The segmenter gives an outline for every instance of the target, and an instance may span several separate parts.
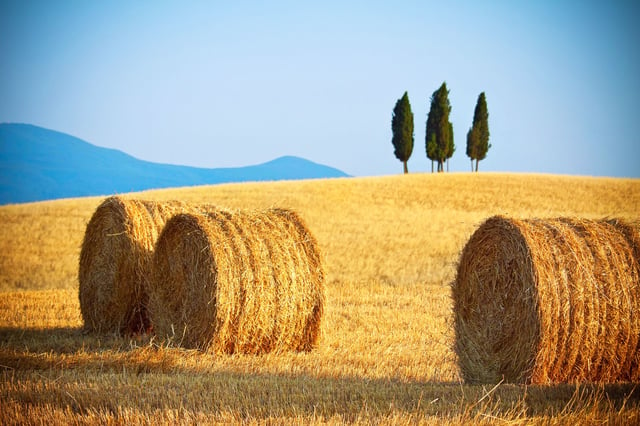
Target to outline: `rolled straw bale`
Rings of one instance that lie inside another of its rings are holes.
[[[208,214],[180,214],[168,221],[156,245],[153,260],[152,284],[149,288],[149,314],[155,331],[158,335],[171,338],[184,347],[201,349],[217,353],[263,353],[288,350],[309,351],[317,344],[324,304],[324,275],[317,243],[298,215],[287,210],[271,209],[258,212],[212,212]]]
[[[638,228],[620,221],[599,221],[579,219],[519,220],[497,216],[489,219],[477,229],[463,249],[452,291],[454,306],[455,347],[464,380],[470,382],[495,383],[503,379],[508,382],[543,384],[551,383],[639,381],[640,377],[638,352],[640,340],[640,273]]]
[[[160,203],[149,201],[126,199],[118,197],[111,197],[104,200],[95,211],[87,226],[81,250],[79,264],[79,295],[81,311],[86,331],[130,333],[148,330],[150,325],[146,310],[146,297],[145,284],[153,247],[166,220],[178,212],[191,211],[197,208],[178,201]],[[199,205],[198,208],[214,208]]]

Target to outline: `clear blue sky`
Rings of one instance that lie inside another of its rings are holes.
[[[407,90],[414,114],[415,143],[409,171],[431,171],[424,149],[425,126],[430,96],[445,80],[450,90],[451,114],[457,150],[449,165],[452,171],[469,171],[470,163],[465,154],[466,138],[479,92],[486,92],[492,147],[480,170],[640,177],[640,1],[381,1],[265,2],[230,1],[190,2],[148,1],[20,1],[0,2],[0,121],[29,123],[68,133],[100,146],[117,148],[144,160],[207,167],[240,166],[264,162],[283,155],[298,155],[360,176],[402,173],[402,165],[393,155],[390,124],[393,105]]]

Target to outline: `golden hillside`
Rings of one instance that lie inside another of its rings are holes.
[[[0,423],[98,423],[157,424],[230,422],[319,423],[493,423],[499,419],[514,423],[635,423],[640,417],[640,391],[628,383],[606,387],[570,385],[531,387],[504,384],[493,389],[463,384],[452,347],[454,338],[449,287],[460,251],[475,228],[487,217],[498,214],[522,218],[567,216],[639,218],[640,214],[640,180],[560,176],[480,173],[476,174],[419,174],[379,177],[224,185],[152,191],[126,196],[163,201],[172,199],[245,209],[279,206],[297,211],[316,237],[325,259],[327,299],[319,348],[308,353],[218,356],[167,346],[147,336],[132,339],[103,335],[82,335],[78,298],[78,257],[85,226],[102,198],[96,197],[0,207],[2,234],[0,241],[0,407]]]
[[[500,214],[523,218],[528,217],[580,216],[589,218],[612,217],[632,218],[640,216],[640,180],[539,175],[501,174],[466,174],[421,174],[360,178],[236,184],[150,191],[129,195],[138,198],[158,200],[178,199],[183,201],[214,204],[224,207],[250,209],[274,206],[290,208],[300,213],[318,240],[325,256],[329,283],[345,281],[363,283],[378,281],[400,284],[424,283],[445,284],[452,278],[459,251],[478,224],[491,215]],[[76,289],[79,250],[87,222],[102,198],[94,197],[0,207],[0,221],[3,225],[0,247],[0,290],[43,289]]]

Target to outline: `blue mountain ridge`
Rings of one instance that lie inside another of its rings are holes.
[[[211,169],[155,163],[137,159],[119,150],[99,147],[67,134],[28,124],[0,123],[0,205],[5,204],[98,195],[109,195],[151,189],[235,182],[288,180],[343,177],[349,176],[340,170],[297,157],[284,156],[263,164],[233,168],[217,168]]]

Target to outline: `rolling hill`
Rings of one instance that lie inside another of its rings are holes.
[[[640,203],[640,179],[487,173],[413,174],[405,175],[230,184],[146,191],[123,196],[147,200],[214,204],[229,209],[290,208],[299,214],[315,237],[324,259],[326,294],[322,341],[312,352],[222,356],[182,348],[153,336],[140,336],[129,339],[110,334],[83,334],[79,300],[78,267],[80,250],[87,224],[102,198],[90,197],[1,206],[0,271],[0,424],[73,424],[84,423],[171,424],[263,423],[294,424],[490,424],[502,421],[509,424],[635,424],[640,415],[640,394],[637,383],[526,386],[501,383],[493,388],[462,383],[454,347],[453,306],[450,288],[461,249],[480,223],[496,214],[519,218],[572,217],[637,219]]]
[[[5,124],[0,124],[0,204],[16,203],[96,195],[106,195],[157,188],[177,187],[234,182],[292,180],[348,176],[343,171],[296,157],[284,156],[263,164],[243,167],[210,169],[154,163],[140,160],[118,150],[103,148],[66,134],[27,124]]]

